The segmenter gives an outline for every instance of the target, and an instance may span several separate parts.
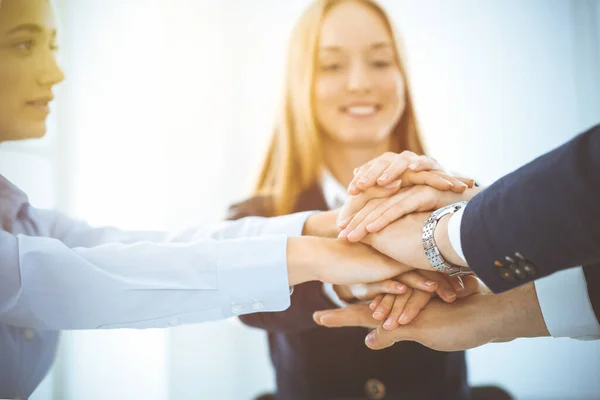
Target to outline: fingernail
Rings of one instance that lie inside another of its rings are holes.
[[[401,291],[403,291],[406,287],[405,285],[399,284],[397,285],[396,286],[396,290],[400,292]]]
[[[390,328],[392,324],[392,322],[391,318],[388,318],[383,325],[385,329],[386,328]]]
[[[396,188],[400,186],[401,186],[402,180],[397,180],[385,186],[384,187],[384,188],[391,189]]]
[[[380,181],[384,181],[388,179],[389,177],[389,175],[388,174],[384,174],[382,175],[376,180]]]
[[[406,312],[403,312],[400,316],[398,320],[398,321],[400,324],[405,317],[406,315]]]
[[[374,310],[376,308],[376,304],[373,302],[369,304],[369,308],[372,310]]]
[[[455,186],[453,184],[453,183],[447,180],[442,178],[444,182],[445,182],[451,187]]]
[[[365,176],[364,176],[360,178],[358,182],[360,183],[364,183],[368,182],[369,179]]]
[[[445,297],[451,299],[449,298],[453,298],[456,297],[456,293],[452,292],[454,291],[447,290],[443,292]]]
[[[380,311],[375,311],[373,314],[373,318],[375,319],[379,319],[384,316],[383,315]]]
[[[338,238],[343,238],[347,237],[347,236],[350,231],[350,230],[351,229],[347,228],[343,230],[342,230],[338,236]]]
[[[348,189],[348,190],[350,193],[355,192],[359,189],[358,188],[354,183],[352,184],[351,184],[349,188]]]
[[[378,231],[380,228],[380,224],[376,222],[375,222],[368,224],[366,227],[367,231],[371,233],[374,232]]]
[[[427,280],[429,281],[425,281],[424,284],[426,286],[431,287],[437,284],[438,283],[433,281]]]
[[[351,240],[357,240],[359,236],[359,232],[355,229],[356,230],[352,230],[347,236],[348,239]]]
[[[374,345],[376,343],[375,336],[375,331],[373,331],[367,335],[366,339],[366,343],[369,344]]]

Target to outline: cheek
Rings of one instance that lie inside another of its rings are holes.
[[[405,106],[405,98],[406,94],[404,81],[402,77],[399,73],[393,73],[385,76],[380,86],[384,95],[385,100],[389,107],[395,111],[400,113],[404,110]]]
[[[0,88],[3,88],[0,91],[0,112],[9,111],[14,111],[15,107],[23,98],[23,91],[18,88],[22,86],[20,79],[28,71],[23,71],[19,66],[9,62],[0,62]]]
[[[315,83],[314,100],[317,116],[325,116],[330,115],[338,109],[339,105],[339,100],[338,98],[342,92],[340,88],[339,79],[335,79],[335,77],[322,77],[317,79]]]

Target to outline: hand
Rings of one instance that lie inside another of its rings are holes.
[[[334,289],[340,298],[347,302],[372,300],[378,304],[372,309],[374,310],[386,294],[394,295],[398,295],[406,293],[408,288],[433,293],[437,291],[440,296],[448,296],[451,300],[445,301],[452,301],[457,297],[453,290],[453,283],[457,290],[462,290],[463,286],[459,278],[457,280],[440,273],[427,271],[410,271],[402,274],[392,279],[384,281],[372,283],[365,283],[350,285],[334,285]]]
[[[360,241],[366,234],[377,232],[394,221],[408,214],[416,212],[432,211],[460,201],[467,201],[480,192],[482,188],[467,189],[464,193],[459,194],[446,191],[440,191],[428,186],[415,186],[403,190],[386,198],[379,198],[383,193],[377,188],[371,188],[360,195],[350,197],[338,214],[338,219],[343,219],[347,224],[341,224],[342,231],[338,237],[343,238],[347,237],[352,242]]]
[[[351,195],[355,195],[359,194],[361,190],[365,190],[375,185],[386,186],[399,179],[405,180],[409,180],[412,172],[427,171],[431,171],[421,175],[427,176],[429,181],[442,187],[433,186],[442,190],[452,190],[460,193],[468,187],[474,186],[474,179],[460,178],[454,177],[443,172],[441,165],[434,159],[425,155],[419,156],[409,151],[405,151],[399,154],[388,152],[376,158],[359,168],[355,170],[355,177],[351,182],[348,190]],[[403,175],[408,171],[409,175]]]
[[[394,260],[363,244],[353,244],[335,239],[301,236],[303,237],[288,237],[287,254],[288,279],[290,286],[313,280],[342,285],[383,281],[414,269]]]
[[[406,302],[406,306],[398,310],[395,314],[399,318],[390,317],[391,307],[380,309],[374,309],[380,305],[372,301],[368,307],[364,304],[351,305],[341,309],[328,310],[316,312],[313,317],[317,324],[328,327],[340,327],[357,326],[369,328],[375,328],[386,318],[386,322],[381,327],[386,330],[398,328],[398,324],[405,325],[409,323],[418,315],[420,311],[428,302],[430,293],[415,291],[412,296],[402,300]],[[458,298],[463,298],[478,293],[490,293],[489,289],[477,278],[472,275],[464,277],[455,284],[461,286],[455,289],[458,294]],[[452,299],[443,301],[452,302],[456,299],[456,294]],[[400,319],[401,313],[405,313],[404,318]],[[375,315],[378,311],[382,315]],[[396,304],[392,303],[395,309]]]
[[[470,349],[487,343],[507,341],[520,337],[535,337],[548,336],[549,333],[545,325],[533,283],[529,283],[513,290],[497,295],[487,293],[477,294],[462,299],[453,304],[447,304],[437,300],[432,300],[412,323],[392,331],[385,330],[380,326],[366,337],[367,346],[376,350],[388,347],[399,341],[416,341],[437,351],[460,351]],[[374,325],[368,321],[368,314],[364,304],[358,304],[342,309],[315,313],[314,318],[318,324],[335,327]]]

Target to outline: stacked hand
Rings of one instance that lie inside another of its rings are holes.
[[[402,273],[377,282],[334,286],[340,298],[348,303],[357,302],[341,309],[315,313],[315,321],[325,327],[358,326],[378,328],[367,343],[373,348],[387,347],[379,342],[390,344],[385,332],[392,334],[399,328],[406,329],[449,307],[456,300],[476,294],[489,292],[475,276],[469,276],[464,278],[452,277],[434,271],[424,253],[421,237],[424,222],[432,211],[449,204],[470,199],[479,191],[472,179],[454,177],[442,171],[441,166],[433,159],[407,152],[399,154],[388,153],[355,170],[355,176],[348,189],[351,196],[340,211],[322,213],[320,217],[329,229],[314,228],[322,224],[313,224],[309,230],[324,232],[330,237],[336,233],[331,228],[331,221],[336,217],[337,227],[341,231],[337,236],[345,242],[366,244],[379,253],[402,265]],[[419,317],[421,310],[426,310],[425,316]],[[462,304],[467,304],[464,299],[458,301]]]

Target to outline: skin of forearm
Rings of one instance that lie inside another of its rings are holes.
[[[315,280],[312,267],[311,259],[310,255],[315,253],[318,242],[313,239],[317,238],[301,237],[289,237],[287,241],[286,257],[287,261],[288,277],[288,281],[290,286],[296,285],[313,280]]]
[[[314,214],[307,219],[303,229],[302,236],[314,236],[330,238],[337,238],[339,231],[336,223],[337,213],[334,211],[327,211]]]
[[[495,341],[505,341],[517,338],[525,338],[551,336],[546,326],[538,301],[534,283],[530,282],[512,290],[493,296],[493,306],[499,317],[491,324],[493,328],[492,335]]]

